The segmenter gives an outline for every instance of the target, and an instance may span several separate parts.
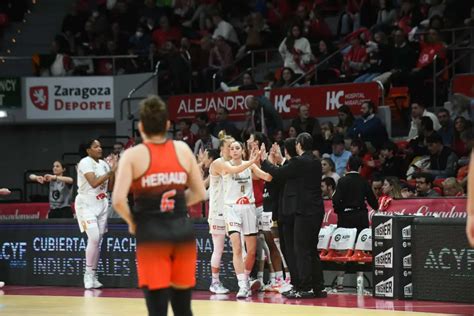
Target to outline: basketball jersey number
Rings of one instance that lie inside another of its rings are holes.
[[[160,206],[161,212],[169,212],[174,210],[175,206],[175,201],[176,200],[172,199],[176,194],[176,190],[169,190],[171,191],[164,192],[162,195],[161,202]]]

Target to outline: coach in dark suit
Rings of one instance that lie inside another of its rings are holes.
[[[278,168],[267,161],[262,162],[262,169],[270,174],[276,179],[286,180],[284,199],[288,200],[283,208],[287,211],[294,212],[294,248],[298,277],[297,287],[285,296],[289,298],[302,298],[327,297],[327,293],[323,291],[324,285],[322,268],[317,249],[318,237],[324,215],[324,206],[322,197],[321,186],[322,169],[320,161],[312,154],[313,142],[311,135],[307,133],[300,133],[296,139],[296,151],[299,156],[290,160],[288,164]]]

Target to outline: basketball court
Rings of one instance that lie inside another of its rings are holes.
[[[332,294],[326,299],[288,300],[279,294],[267,293],[256,294],[246,300],[236,301],[235,294],[225,295],[211,295],[212,293],[204,291],[195,291],[193,295],[193,311],[195,316],[236,316],[240,315],[253,316],[272,316],[315,315],[321,316],[332,315],[353,315],[357,316],[386,315],[474,315],[474,305],[420,301],[383,300],[375,299],[371,296],[359,296],[352,294]],[[44,316],[56,315],[79,316],[85,315],[112,316],[136,316],[147,315],[145,304],[141,291],[137,289],[119,289],[85,290],[80,288],[64,287],[45,287],[5,286],[0,293],[0,316]]]

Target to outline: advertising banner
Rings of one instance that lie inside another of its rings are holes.
[[[21,107],[22,102],[21,101],[21,83],[20,78],[14,77],[0,77],[0,107]]]
[[[296,117],[298,113],[298,109],[300,105],[308,105],[310,109],[310,115],[314,117],[325,117],[337,115],[337,109],[344,104],[348,105],[356,116],[360,111],[360,105],[365,101],[370,100],[379,105],[380,91],[377,83],[352,83],[350,84],[345,84],[303,87],[280,89],[274,89],[270,91],[270,100],[279,114],[285,119],[291,119]],[[174,96],[170,97],[168,101],[171,120],[188,119],[194,119],[197,114],[203,112],[207,113],[210,119],[214,119],[216,110],[221,107],[225,107],[229,112],[229,119],[235,121],[244,120],[248,111],[245,101],[251,96],[259,96],[264,94],[264,90],[256,90],[254,91],[223,92],[198,94]]]
[[[432,216],[444,218],[467,218],[466,207],[466,198],[445,198],[433,199],[423,198],[421,199],[410,199],[392,200],[389,205],[387,210],[380,213],[390,215],[409,215],[414,214],[426,216]],[[46,219],[49,208],[49,203],[0,203],[0,220],[13,219]],[[325,214],[323,225],[337,224],[337,214],[335,214],[331,200],[324,200]],[[202,205],[196,205],[188,209],[191,217],[196,218],[202,217],[203,211]],[[369,221],[376,212],[369,208]],[[204,207],[206,214],[208,209],[208,202]]]
[[[87,236],[80,233],[76,220],[68,219],[60,220],[54,219],[45,221],[6,221],[0,222],[0,279],[11,285],[46,285],[83,287],[83,277],[85,266],[85,249],[87,245]],[[136,258],[135,260],[136,242],[134,237],[129,235],[127,225],[120,220],[109,220],[109,230],[103,237],[98,268],[98,277],[105,287],[137,287]],[[211,273],[210,260],[212,253],[212,239],[208,231],[208,225],[203,223],[195,223],[196,243],[198,258],[196,265],[196,289],[208,290],[211,280]],[[230,289],[236,289],[237,283],[233,269],[231,248],[227,239],[224,250],[220,274],[221,281]]]
[[[464,74],[460,75],[456,75],[453,79],[452,85],[453,93],[458,93],[463,94],[469,97],[474,98],[474,74]]]
[[[24,91],[27,110],[27,119],[55,119],[59,120],[94,119],[114,119],[114,107],[113,100],[114,96],[113,83],[113,77],[39,77],[37,78],[26,78]]]
[[[474,304],[474,250],[469,245],[466,234],[466,220],[462,219],[416,218],[412,226],[413,230],[412,256],[413,260],[413,297],[418,300],[458,302]]]

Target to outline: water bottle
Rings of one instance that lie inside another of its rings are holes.
[[[364,295],[364,278],[363,273],[358,273],[357,276],[357,295]]]

